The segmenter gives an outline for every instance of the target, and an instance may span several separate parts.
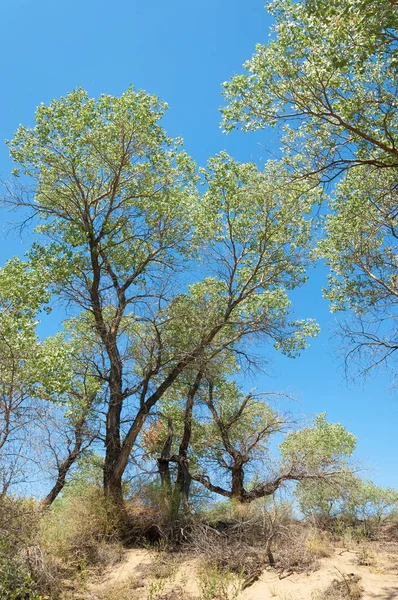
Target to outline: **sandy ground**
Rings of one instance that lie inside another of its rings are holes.
[[[333,580],[342,578],[342,574],[348,574],[353,573],[361,576],[360,584],[364,590],[362,598],[366,600],[392,600],[398,598],[398,571],[394,571],[393,559],[386,556],[381,557],[381,564],[376,567],[358,566],[356,554],[336,548],[335,553],[332,557],[320,560],[320,568],[308,574],[292,575],[281,580],[278,575],[266,570],[258,581],[242,594],[242,600],[262,600],[270,598],[277,600],[307,600],[312,598],[315,592],[325,590]],[[394,559],[398,560],[398,554]]]
[[[319,592],[325,590],[333,580],[340,580],[349,574],[359,575],[361,579],[359,583],[363,589],[363,600],[398,600],[398,552],[378,551],[376,563],[371,566],[358,566],[357,554],[337,547],[331,557],[320,559],[318,570],[305,574],[280,574],[273,570],[265,570],[259,580],[239,595],[239,600],[313,600]],[[93,600],[106,598],[106,591],[134,579],[142,590],[141,599],[146,600],[146,581],[150,574],[151,568],[160,560],[157,555],[142,549],[127,550],[123,562],[106,571],[98,580],[90,585],[87,598]],[[199,598],[200,594],[196,580],[198,561],[183,561],[170,575],[169,581],[165,580],[164,587],[158,597],[161,598],[165,592],[170,592],[168,597],[173,598],[173,590],[183,589],[187,598]],[[176,592],[176,598],[181,599]]]

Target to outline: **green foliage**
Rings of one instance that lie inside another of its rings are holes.
[[[201,595],[199,600],[238,600],[241,594],[243,583],[243,577],[238,575],[238,577],[227,571],[221,569],[215,565],[209,564],[203,566],[199,573],[199,586]]]
[[[19,499],[3,496],[0,500],[0,597],[5,600],[40,600],[39,591],[37,584],[32,575],[27,557],[27,550],[34,541],[40,517],[40,510],[36,503],[28,499]]]
[[[214,241],[205,253],[217,264],[218,280],[208,279],[192,289],[192,297],[215,299],[215,308],[225,298],[233,308],[234,321],[259,333],[264,333],[274,339],[274,346],[290,356],[295,356],[306,347],[308,338],[317,335],[318,327],[311,319],[300,321],[289,321],[289,314],[291,309],[288,291],[305,283],[305,268],[308,263],[308,249],[311,237],[311,225],[310,210],[317,192],[302,194],[299,201],[287,182],[287,175],[279,165],[270,162],[262,173],[252,163],[240,164],[223,152],[209,161],[208,168],[204,173],[208,188],[203,200],[207,212],[215,216],[215,230]],[[273,335],[269,325],[273,323]]]
[[[299,504],[299,508],[305,517],[314,519],[321,524],[324,522],[342,515],[346,513],[346,504],[351,497],[360,481],[349,469],[347,469],[332,479],[325,479],[317,481],[313,481],[309,480],[300,482],[296,487],[295,494]]]
[[[131,88],[119,97],[103,95],[97,100],[91,99],[84,90],[78,89],[63,98],[51,102],[49,106],[40,105],[36,113],[36,125],[32,128],[20,127],[9,144],[11,155],[22,171],[36,182],[35,203],[45,222],[38,229],[51,237],[52,243],[45,249],[35,246],[32,253],[36,262],[44,262],[51,271],[53,280],[62,285],[75,276],[76,270],[90,269],[87,247],[94,235],[107,250],[109,263],[121,279],[126,279],[137,266],[144,263],[150,255],[155,257],[157,265],[168,256],[167,261],[173,260],[169,249],[187,249],[187,237],[196,214],[195,192],[190,183],[193,179],[194,165],[187,155],[179,149],[180,142],[169,139],[158,122],[167,107],[157,98]],[[86,216],[82,217],[82,206],[86,206]],[[57,192],[54,206],[54,188]]]
[[[42,596],[39,596],[35,591],[35,585],[27,569],[22,560],[9,545],[7,539],[3,538],[0,542],[0,597],[4,600],[41,600]]]
[[[306,517],[314,518],[320,525],[331,525],[332,520],[340,520],[353,526],[362,525],[364,535],[377,534],[380,525],[394,515],[398,507],[398,492],[391,488],[383,488],[370,481],[366,481],[354,475],[349,469],[334,478],[317,481],[302,481],[296,487],[295,494],[298,500],[300,509]]]
[[[335,180],[339,183],[329,187],[330,214],[326,217],[324,238],[319,246],[318,255],[324,258],[331,269],[328,288],[324,292],[331,302],[332,310],[349,310],[351,319],[341,330],[347,341],[346,353],[362,371],[393,359],[397,345],[397,321],[396,308],[398,293],[396,235],[398,222],[396,209],[398,117],[395,89],[398,72],[396,53],[398,17],[394,2],[360,0],[306,1],[274,0],[267,5],[276,22],[268,44],[257,46],[255,54],[245,65],[245,73],[234,77],[224,85],[227,106],[223,109],[224,125],[227,132],[239,126],[247,131],[282,124],[282,162],[294,180],[316,187]]]
[[[217,371],[222,358],[230,369],[242,338],[261,336],[289,356],[296,357],[319,331],[314,321],[292,319],[289,291],[305,283],[311,234],[311,208],[319,194],[303,187],[299,202],[288,184],[288,172],[271,162],[263,173],[252,164],[240,164],[224,153],[214,157],[201,173],[205,190],[200,197],[194,163],[181,148],[181,141],[169,138],[159,123],[167,106],[156,97],[130,88],[119,97],[104,95],[92,100],[82,88],[37,109],[35,127],[19,127],[9,146],[12,158],[32,184],[33,196],[13,193],[10,203],[29,208],[42,220],[36,231],[45,236],[45,243],[34,243],[28,257],[33,269],[45,272],[50,288],[77,311],[62,335],[46,341],[36,362],[41,372],[43,396],[70,404],[70,413],[89,399],[91,409],[99,397],[107,399],[105,476],[119,481],[130,452],[152,407],[166,393],[181,394],[180,379],[196,370]],[[189,283],[179,273],[193,258],[198,262],[203,280]],[[120,425],[127,405],[131,428],[123,438]]]
[[[382,0],[370,4],[365,0],[334,0],[330,2],[291,2],[287,0],[275,0],[266,5],[275,19],[274,34],[266,45],[259,44],[253,57],[245,64],[246,74],[233,77],[224,87],[228,106],[223,110],[225,126],[228,131],[240,125],[245,129],[256,129],[275,124],[279,121],[294,123],[291,127],[286,126],[286,141],[293,145],[293,152],[299,150],[299,160],[308,166],[317,159],[317,170],[328,167],[335,161],[347,159],[351,149],[351,158],[382,160],[393,165],[395,152],[391,150],[391,140],[396,138],[397,124],[394,88],[398,66],[394,51],[398,17],[393,4]]]
[[[232,423],[228,428],[229,440],[236,451],[242,454],[247,462],[251,462],[258,458],[265,458],[266,453],[269,448],[270,438],[281,430],[284,424],[284,418],[278,415],[266,400],[266,396],[252,394],[248,401],[242,409],[242,404],[245,400],[246,396],[234,381],[224,381],[218,381],[217,388],[214,393],[214,407],[220,417],[221,422],[225,424]],[[226,450],[222,432],[213,418],[209,423],[206,433],[208,438],[204,441],[206,447],[205,460],[216,460],[220,465],[231,463],[231,458]]]
[[[315,417],[313,425],[289,434],[279,447],[284,461],[288,464],[296,465],[308,470],[308,475],[318,473],[332,474],[341,470],[355,449],[356,441],[355,436],[347,431],[344,426],[339,423],[330,423],[326,421],[326,412]]]
[[[371,481],[367,481],[357,480],[356,485],[349,496],[346,500],[344,506],[344,510],[352,514],[359,520],[370,525],[372,520],[379,524],[389,518],[398,508],[398,491],[390,487],[384,488],[378,486]]]

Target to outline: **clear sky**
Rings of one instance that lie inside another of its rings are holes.
[[[170,110],[163,122],[170,136],[183,136],[187,151],[203,166],[208,157],[224,149],[240,160],[256,162],[259,166],[279,145],[268,132],[223,135],[220,127],[221,83],[241,70],[241,64],[253,53],[256,42],[266,42],[271,22],[263,6],[265,0],[168,0],[67,0],[1,0],[0,5],[0,72],[3,91],[0,95],[0,179],[7,179],[11,167],[4,139],[11,138],[18,124],[32,125],[35,107],[82,85],[93,97],[102,93],[121,94],[131,83],[136,87],[158,95],[169,103]],[[294,295],[297,316],[317,318],[322,332],[300,358],[291,360],[278,356],[275,352],[264,349],[269,357],[268,374],[252,378],[248,385],[264,390],[276,390],[294,392],[298,401],[291,408],[299,414],[309,416],[326,410],[329,419],[341,422],[358,437],[357,459],[365,470],[364,475],[383,485],[398,486],[398,405],[396,396],[389,389],[389,380],[381,374],[365,382],[346,383],[339,356],[338,340],[332,337],[336,318],[330,314],[327,302],[322,299],[321,288],[325,281],[325,270],[319,265],[311,275],[308,286]],[[25,232],[24,241],[14,234],[6,233],[6,223],[17,218],[3,213],[0,217],[0,265],[13,254],[23,254],[29,242],[29,233]]]

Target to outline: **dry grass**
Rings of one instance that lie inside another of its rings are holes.
[[[118,541],[118,519],[107,502],[106,502],[100,489],[92,485],[83,495],[68,497],[52,508],[41,520],[38,540],[43,551],[57,558],[70,567],[81,569],[89,565],[115,564],[122,556],[122,548]]]
[[[243,574],[247,587],[256,581],[267,566],[283,571],[307,572],[318,568],[318,559],[331,556],[333,551],[332,538],[330,533],[296,522],[292,517],[287,506],[274,504],[267,506],[239,506],[232,509],[227,519],[216,521],[211,525],[201,521],[192,526],[187,541],[187,548],[202,556],[208,556],[209,561],[224,571],[228,571],[237,574]]]
[[[338,578],[333,581],[324,591],[316,591],[312,596],[314,600],[359,600],[363,594],[363,589],[359,582],[362,578],[358,575],[352,574],[340,573]]]
[[[113,585],[110,587],[106,587],[101,591],[96,593],[96,597],[100,600],[143,600],[144,597],[142,591],[141,586],[137,584],[135,576],[131,576],[129,579],[117,585]]]
[[[333,552],[333,547],[330,536],[327,532],[316,529],[309,531],[305,540],[304,541],[304,550],[309,552],[313,557],[317,558],[321,558],[330,557]]]
[[[297,523],[292,522],[285,532],[285,534],[279,539],[274,551],[276,559],[276,567],[283,571],[302,572],[309,572],[315,570],[319,567],[319,559],[331,556],[333,548],[330,536],[328,533]]]
[[[234,575],[221,569],[216,565],[208,564],[204,564],[198,573],[198,580],[200,592],[200,600],[238,600],[244,587],[244,581],[243,577]]]
[[[186,549],[200,556],[204,561],[225,573],[233,573],[253,582],[258,578],[268,562],[267,554],[264,546],[255,539],[251,539],[251,527],[241,523],[232,522],[227,530],[220,532],[216,528],[203,524],[197,524],[191,531]]]

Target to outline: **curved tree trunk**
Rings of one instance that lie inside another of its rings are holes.
[[[41,503],[44,508],[48,508],[54,501],[62,491],[65,485],[66,481],[66,477],[70,469],[79,455],[72,452],[58,467],[58,474],[57,479],[53,487]]]
[[[187,396],[184,418],[184,429],[183,434],[179,448],[178,461],[178,468],[177,477],[175,485],[175,502],[173,503],[176,517],[178,515],[182,501],[185,508],[187,508],[189,503],[189,497],[192,478],[189,472],[188,452],[192,434],[192,420],[194,401],[203,377],[203,373],[199,370],[194,382],[190,387]]]
[[[68,473],[75,462],[81,457],[83,452],[88,449],[91,444],[97,436],[96,432],[89,435],[85,434],[85,428],[89,411],[94,401],[95,396],[88,400],[87,405],[79,419],[74,424],[74,442],[73,447],[69,447],[68,453],[65,459],[60,462],[57,461],[58,476],[53,487],[47,495],[42,501],[42,505],[46,508],[50,506],[61,492],[65,485]]]

